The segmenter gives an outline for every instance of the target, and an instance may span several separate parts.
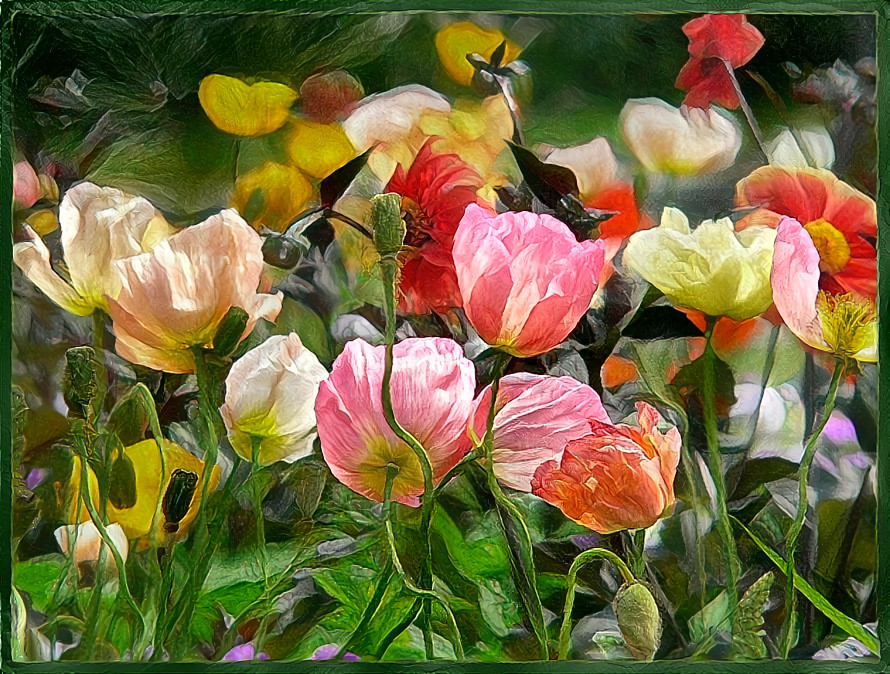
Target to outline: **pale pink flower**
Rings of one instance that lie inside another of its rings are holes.
[[[531,492],[531,479],[538,467],[548,460],[560,460],[567,443],[590,433],[590,420],[611,423],[597,393],[590,387],[569,376],[558,377],[525,373],[517,373],[501,378],[494,423],[493,450],[494,472],[501,483],[516,490]],[[480,396],[476,415],[472,423],[472,432],[480,439],[484,436],[491,399],[490,386]]]
[[[282,296],[257,293],[263,268],[262,239],[234,210],[229,209],[212,216],[202,223],[187,228],[161,242],[153,251],[117,262],[123,286],[117,299],[109,298],[109,313],[113,321],[117,353],[131,362],[155,369],[173,373],[194,372],[195,365],[191,347],[210,345],[220,323],[232,307],[241,307],[249,316],[242,338],[246,336],[261,317],[273,321],[280,311]]]
[[[472,204],[467,208],[456,233],[452,252],[460,291],[466,316],[480,337],[489,344],[519,357],[529,357],[547,352],[565,340],[590,305],[604,261],[604,249],[602,241],[579,243],[566,225],[549,215],[526,212],[507,212],[495,216],[488,210]]]
[[[411,506],[417,506],[424,487],[420,463],[413,450],[391,430],[384,416],[382,402],[382,384],[385,361],[385,346],[374,347],[358,338],[348,343],[335,361],[329,378],[321,383],[315,409],[322,453],[334,476],[350,488],[372,500],[383,501],[388,464],[400,468],[392,487],[392,500]],[[394,344],[391,392],[395,419],[422,444],[431,459],[434,481],[438,482],[473,446],[468,430],[470,416],[474,410],[475,375],[473,363],[464,356],[460,346],[451,340],[439,338],[411,338]]]
[[[788,328],[802,341],[813,348],[866,362],[877,362],[878,322],[874,300],[854,292],[847,292],[820,268],[821,256],[811,234],[796,220],[784,216],[778,226],[773,259],[771,282],[775,306]]]
[[[13,200],[16,205],[22,208],[29,208],[40,199],[42,195],[42,191],[39,179],[33,167],[26,161],[20,161],[15,164],[13,168]]]
[[[537,469],[531,483],[533,493],[559,508],[572,520],[601,534],[606,534],[625,529],[641,529],[653,525],[675,501],[673,483],[679,461],[681,442],[679,431],[674,427],[663,434],[656,427],[662,419],[656,409],[645,403],[637,402],[638,427],[591,421],[589,434],[568,443],[560,460],[550,460]]]
[[[100,555],[101,548],[106,546],[99,531],[92,520],[78,525],[65,525],[55,530],[54,535],[59,546],[64,554],[73,554],[74,559],[77,564],[93,563],[97,561]],[[121,555],[123,561],[127,560],[129,548],[127,536],[119,524],[115,523],[107,526],[107,532],[112,543]],[[110,571],[116,570],[116,563],[112,552],[106,547],[105,570]],[[74,546],[73,552],[71,548],[72,542]]]

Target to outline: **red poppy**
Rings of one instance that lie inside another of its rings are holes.
[[[401,256],[400,310],[406,313],[443,313],[462,304],[452,258],[452,247],[455,233],[467,206],[474,203],[485,205],[477,196],[477,192],[483,185],[483,180],[475,170],[454,154],[435,154],[430,147],[435,138],[430,138],[423,146],[407,172],[399,165],[385,190],[402,195],[402,207],[407,227],[404,251]]]
[[[683,27],[683,31],[689,38],[688,50],[691,57],[677,76],[675,87],[688,92],[683,104],[691,107],[705,108],[715,103],[729,109],[739,108],[739,100],[728,67],[737,68],[747,63],[764,44],[763,35],[742,15],[708,14],[688,22]]]
[[[739,229],[756,223],[776,228],[784,215],[797,220],[809,234],[820,255],[820,288],[835,294],[853,292],[873,300],[876,296],[876,255],[877,213],[875,201],[839,179],[828,170],[811,168],[789,169],[768,166],[757,169],[737,185],[735,202],[739,208],[756,208],[736,224]]]
[[[678,74],[675,86],[680,89],[688,92],[683,102],[686,106],[693,108],[708,108],[713,102],[727,109],[735,109],[739,107],[739,99],[734,87],[732,79],[723,61],[716,58],[699,59],[691,57]]]
[[[692,57],[701,59],[714,58],[728,61],[733,68],[738,68],[751,60],[764,43],[764,37],[754,26],[749,23],[746,16],[741,14],[707,14],[686,23],[682,29],[689,39],[688,51]]]

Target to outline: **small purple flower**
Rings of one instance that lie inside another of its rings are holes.
[[[332,660],[336,658],[341,646],[334,644],[325,644],[316,649],[310,659],[313,660]],[[350,662],[361,661],[360,657],[350,652],[348,652],[343,655],[342,660],[345,661]]]
[[[35,468],[29,472],[25,479],[25,485],[28,490],[33,490],[46,479],[48,472],[46,469]]]
[[[233,647],[223,658],[224,661],[242,661],[263,660],[269,660],[269,656],[264,652],[256,653],[253,643],[246,643]]]

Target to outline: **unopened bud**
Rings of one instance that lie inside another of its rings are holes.
[[[212,345],[214,353],[221,357],[227,357],[232,353],[241,341],[242,336],[245,331],[249,318],[248,314],[243,308],[237,307],[232,307],[220,323],[213,339]]]
[[[636,582],[622,586],[616,595],[614,605],[619,627],[629,651],[638,660],[651,661],[660,644],[662,625],[658,607],[649,589],[643,583]]]
[[[401,217],[401,195],[393,193],[388,193],[375,196],[371,198],[371,204],[370,223],[372,227],[374,243],[381,258],[394,258],[400,251],[406,235],[406,226]]]
[[[66,363],[63,382],[63,393],[64,399],[69,409],[69,417],[87,418],[90,407],[97,391],[97,384],[94,363],[95,352],[93,348],[88,346],[70,348],[66,353]]]

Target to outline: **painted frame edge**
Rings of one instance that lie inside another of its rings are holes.
[[[11,86],[12,31],[16,14],[51,16],[66,13],[87,17],[134,16],[150,12],[169,14],[373,14],[391,12],[456,12],[557,14],[663,14],[717,12],[757,14],[874,14],[876,19],[877,107],[878,314],[879,318],[878,469],[877,527],[878,554],[877,605],[881,657],[879,663],[797,660],[793,661],[719,662],[676,660],[643,663],[579,661],[575,662],[478,663],[421,662],[413,663],[276,662],[152,663],[63,662],[23,663],[12,660],[10,639],[3,637],[11,633],[12,562],[5,540],[11,540],[12,504],[0,503],[0,550],[7,554],[0,563],[0,672],[17,672],[109,672],[179,673],[236,671],[328,673],[405,672],[529,674],[533,672],[561,673],[698,672],[750,673],[755,666],[765,674],[803,671],[824,674],[863,672],[890,672],[890,575],[884,571],[890,568],[890,370],[880,365],[890,362],[890,325],[883,318],[890,315],[890,0],[679,0],[551,0],[545,9],[539,0],[499,0],[484,4],[471,0],[201,0],[8,0],[0,3],[0,205],[0,227],[4,233],[0,238],[0,495],[12,494],[12,361],[11,338],[12,304],[12,208],[12,149]]]

